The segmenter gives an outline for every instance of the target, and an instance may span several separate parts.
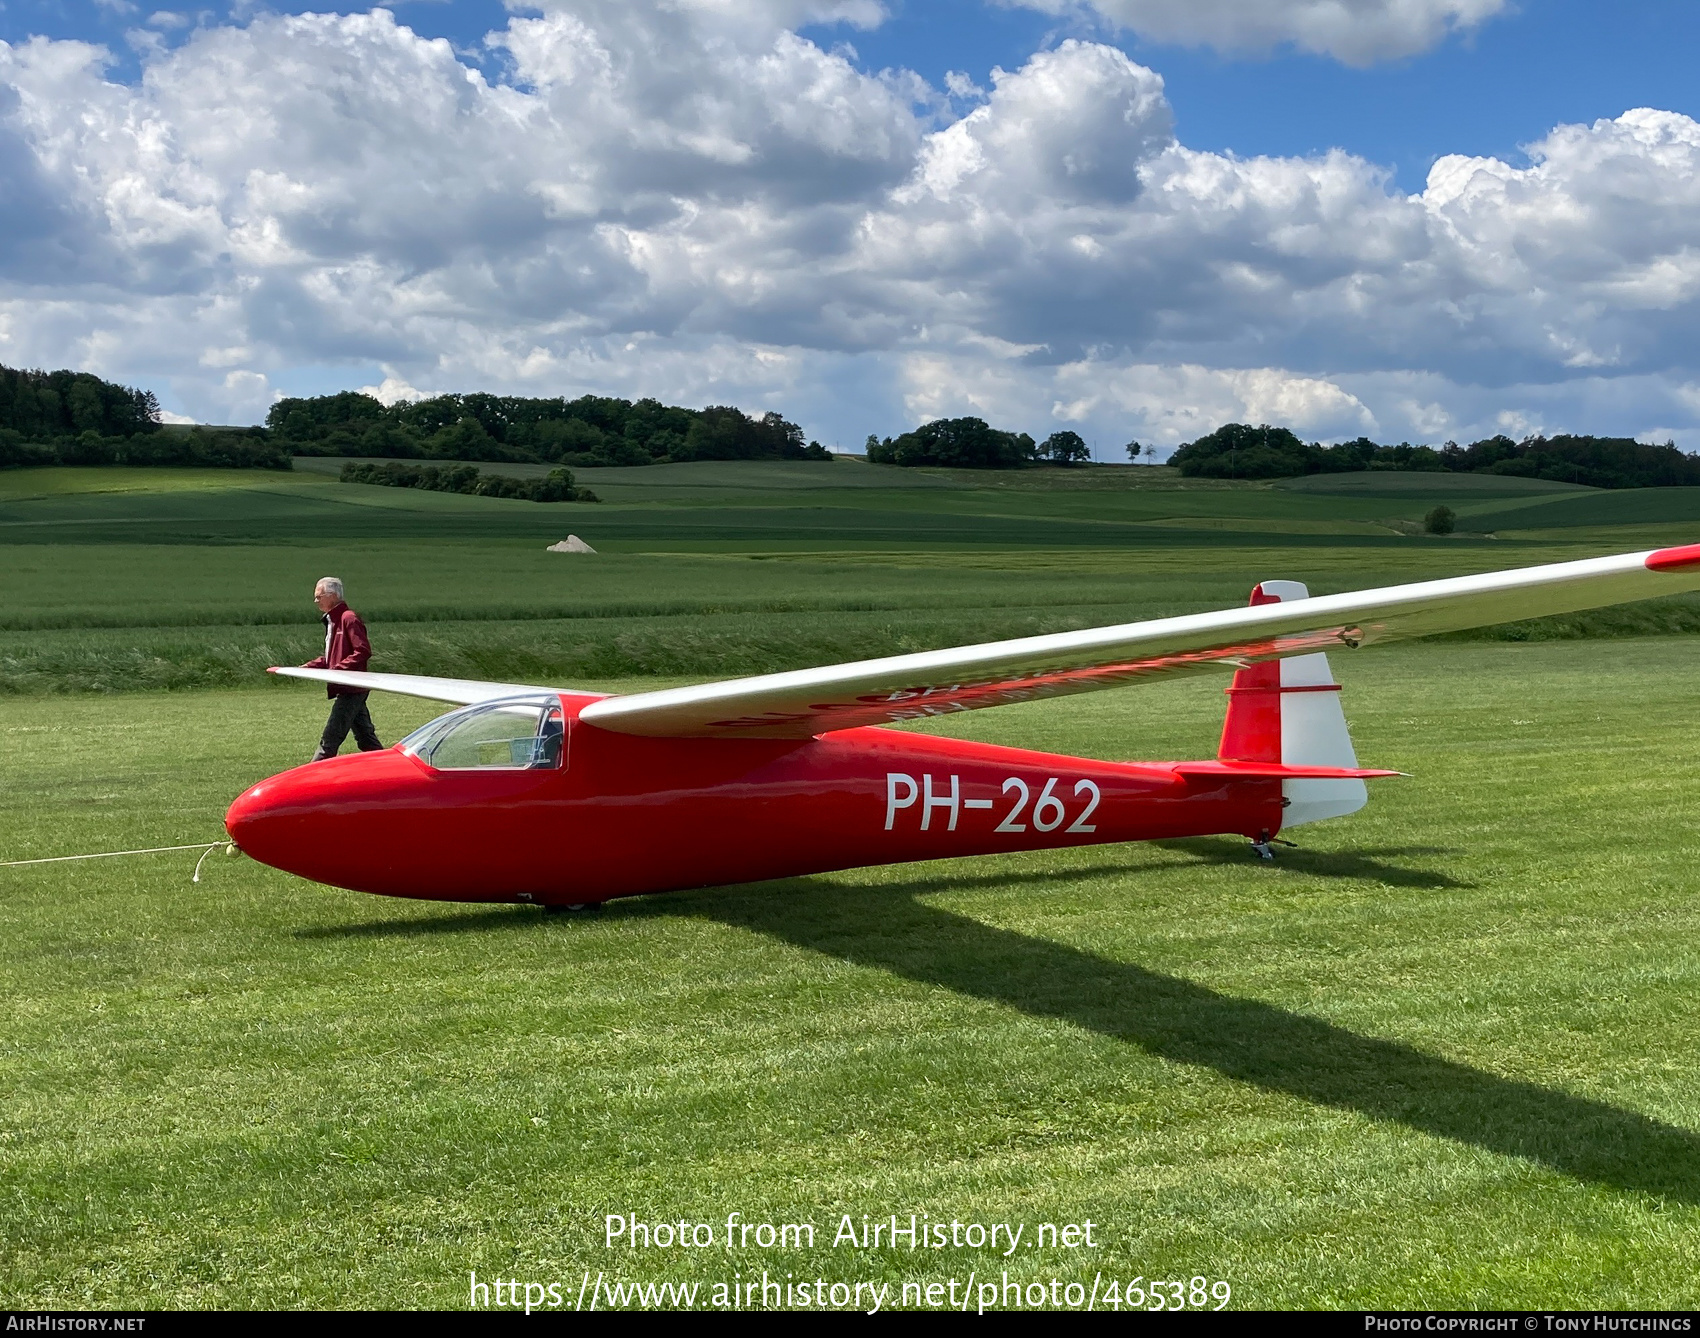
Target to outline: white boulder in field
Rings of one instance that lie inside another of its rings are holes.
[[[548,546],[545,551],[564,553],[596,553],[595,549],[576,535],[570,535],[564,541]]]

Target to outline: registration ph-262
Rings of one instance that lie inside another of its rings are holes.
[[[886,809],[884,830],[893,831],[904,813],[904,821],[918,821],[919,831],[933,831],[935,822],[946,831],[956,831],[963,811],[992,810],[1003,815],[993,831],[1009,833],[1040,832],[1090,833],[1097,830],[1091,819],[1102,799],[1098,785],[1090,779],[1079,779],[1070,787],[1059,777],[1046,778],[1036,794],[1028,781],[1014,776],[1002,781],[1000,797],[966,796],[959,774],[940,778],[926,772],[919,777],[892,771],[886,775]]]

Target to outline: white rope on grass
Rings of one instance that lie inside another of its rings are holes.
[[[198,884],[202,865],[209,854],[221,846],[233,851],[233,843],[222,841],[112,852],[104,852],[1,862],[0,867],[18,867],[50,863],[193,850],[202,850],[202,855],[196,864],[192,881]]]
[[[233,854],[235,850],[235,844],[220,842],[209,845],[196,862],[191,882],[199,884],[201,868],[208,856],[221,845],[225,846],[226,854]]]

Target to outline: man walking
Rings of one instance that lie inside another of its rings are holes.
[[[315,586],[314,601],[322,614],[326,628],[325,653],[301,667],[339,670],[366,671],[372,650],[363,622],[344,600],[343,583],[336,577],[324,577]],[[373,751],[382,749],[368,710],[368,692],[348,686],[327,683],[327,694],[332,702],[331,712],[312,762],[334,757],[352,728],[359,751]]]

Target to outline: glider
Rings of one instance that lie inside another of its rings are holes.
[[[231,840],[254,859],[311,880],[383,895],[580,908],[623,896],[943,857],[1215,834],[1243,834],[1266,859],[1277,832],[1361,809],[1368,780],[1399,773],[1358,766],[1327,652],[1700,589],[1700,544],[1312,598],[1298,582],[1264,581],[1247,607],[620,696],[534,685],[292,668],[270,672],[459,704],[389,749],[311,763],[263,780],[236,799],[225,819]],[[903,721],[1202,673],[1233,671],[1218,756],[1195,761],[1111,763],[882,728]]]

